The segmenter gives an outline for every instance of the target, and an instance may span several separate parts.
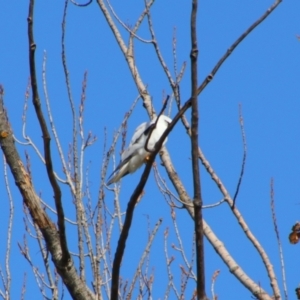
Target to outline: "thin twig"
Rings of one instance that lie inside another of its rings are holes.
[[[61,39],[62,53],[62,60],[65,77],[69,101],[72,113],[73,128],[72,129],[73,136],[72,141],[72,148],[74,173],[75,191],[73,195],[75,199],[76,215],[76,221],[78,224],[77,228],[78,240],[78,245],[80,257],[79,260],[79,265],[80,276],[84,283],[85,280],[85,268],[83,239],[82,218],[83,210],[82,210],[81,187],[80,185],[81,181],[78,159],[78,154],[77,131],[77,120],[74,103],[71,91],[71,87],[68,68],[67,66],[65,45],[66,23],[67,12],[68,4],[68,0],[66,0],[63,13],[62,26],[62,35]]]
[[[155,33],[153,27],[152,20],[150,12],[150,8],[149,10],[147,3],[147,0],[144,0],[147,11],[148,25],[149,30],[151,34],[152,39],[151,43],[153,44],[157,57],[166,75],[170,83],[171,81],[173,86],[174,85],[174,81],[173,80],[170,72],[169,69],[166,64],[161,53],[158,43],[156,39]]]
[[[258,19],[235,41],[217,63],[211,72],[204,80],[200,86],[198,88],[198,94],[200,94],[204,89],[212,80],[215,75],[221,66],[225,61],[232,53],[235,49],[251,32],[269,16],[277,7],[282,1],[283,0],[275,0],[275,1],[259,19]]]
[[[52,212],[57,215],[57,211],[54,209],[44,201],[40,198],[41,203]],[[70,219],[66,217],[65,216],[65,221],[73,225],[76,225],[77,227],[77,222],[73,221]]]
[[[181,200],[180,197],[176,196],[167,186],[166,182],[161,176],[158,170],[156,163],[155,164],[154,162],[153,167],[155,178],[156,183],[161,193],[164,197],[166,201],[171,208],[173,207],[182,208],[182,206],[179,206],[174,203],[174,201],[172,201],[172,198],[185,205],[189,205],[189,206],[193,207],[193,204],[189,203],[186,203]]]
[[[215,293],[214,289],[215,283],[217,278],[220,273],[220,270],[216,270],[213,274],[211,282],[211,286],[212,300],[217,300],[217,296],[215,296]]]
[[[185,252],[183,244],[176,220],[176,214],[174,209],[172,208],[171,212],[171,216],[173,223],[173,227],[174,225],[175,233],[179,244],[179,248],[174,245],[172,245],[172,248],[180,252],[181,255],[186,266],[189,270],[190,276],[195,282],[197,282],[197,278],[194,273],[192,269],[193,265],[188,262]]]
[[[271,205],[272,218],[275,232],[278,246],[280,259],[281,269],[283,285],[284,290],[285,300],[289,299],[288,298],[285,269],[283,251],[281,241],[279,234],[279,230],[278,229],[276,215],[275,210],[275,206],[274,187],[274,182],[273,178],[271,178],[270,187],[270,196],[271,200],[270,207]],[[279,299],[281,298],[277,296],[275,299]]]
[[[141,14],[134,26],[132,30],[131,31],[132,33],[136,33],[136,32],[139,28],[142,22],[153,4],[154,4],[155,0],[150,0],[146,5],[145,9],[144,10]],[[131,35],[130,37],[131,41],[134,35]]]
[[[140,276],[142,267],[146,258],[149,254],[152,243],[157,232],[162,222],[162,219],[159,219],[154,228],[148,240],[148,242],[142,256],[140,260],[136,271],[133,277],[126,299],[132,299],[132,293],[138,276]]]
[[[7,231],[7,246],[5,258],[6,278],[5,291],[7,296],[10,295],[11,282],[10,263],[11,246],[12,234],[12,229],[14,213],[14,208],[12,195],[10,190],[10,186],[8,181],[7,166],[4,154],[3,156],[4,170],[4,174],[5,184],[7,192],[9,204],[9,219]]]
[[[88,236],[87,240],[87,244],[89,252],[89,258],[90,260],[93,273],[93,284],[94,290],[98,292],[97,294],[96,292],[96,299],[98,296],[101,300],[102,299],[102,295],[100,289],[97,288],[99,283],[99,267],[97,266],[99,263],[96,256],[96,250],[93,250],[93,247],[90,234],[87,234],[86,231],[89,229],[85,229],[85,233],[86,236]],[[88,218],[90,222],[90,226],[95,229],[95,225],[92,213],[93,210],[92,205],[92,197],[90,191],[89,175],[90,165],[88,165],[86,169],[85,176],[85,193],[87,200],[87,204]]]
[[[6,290],[6,282],[4,273],[0,265],[0,274],[1,280],[5,290]],[[5,300],[6,300],[5,294],[7,293],[5,292],[3,292],[0,288],[0,296]]]
[[[202,209],[213,208],[220,205],[226,201],[224,197],[222,200],[221,198],[221,200],[217,202],[212,204],[204,205],[203,204]]]
[[[37,235],[37,239],[42,256],[48,279],[49,283],[49,289],[51,289],[54,300],[56,298],[57,300],[58,296],[58,287],[55,283],[53,279],[49,262],[49,253],[43,243],[43,238],[41,232],[36,224],[34,223],[33,225],[36,231]]]
[[[22,286],[21,295],[20,299],[23,300],[25,299],[26,285],[27,276],[25,272],[24,274],[24,277]]]
[[[178,300],[179,298],[180,300],[180,296],[177,290],[173,280],[173,275],[171,270],[171,266],[172,262],[176,259],[173,256],[169,258],[168,251],[168,245],[167,240],[169,231],[168,227],[164,232],[164,250],[166,261],[168,277],[168,284],[164,299],[166,299],[164,300],[170,299],[170,289],[172,288]]]
[[[36,282],[41,293],[45,298],[46,296],[45,287],[49,288],[49,285],[44,281],[43,277],[40,273],[37,267],[35,267],[35,266],[31,259],[29,250],[28,243],[24,234],[24,244],[23,248],[19,242],[18,244],[19,248],[21,252],[21,253],[29,264],[31,268],[35,278]]]
[[[72,1],[70,2],[77,6],[81,7],[85,7],[91,4],[93,0],[89,0],[88,2],[82,4],[78,3],[73,0],[69,0]]]
[[[71,176],[70,172],[68,170],[63,152],[61,145],[60,140],[58,136],[53,117],[51,109],[50,104],[47,88],[46,71],[46,66],[47,58],[46,51],[44,51],[43,63],[42,76],[43,88],[48,116],[50,122],[50,126],[54,137],[61,161],[65,175],[66,175],[67,179],[66,183],[70,186],[73,195],[74,193],[75,195],[75,189]]]
[[[135,34],[135,32],[128,27],[118,16],[114,10],[112,6],[109,1],[110,0],[106,0],[109,7],[113,15],[116,19],[122,26],[125,29],[132,35],[139,40],[144,43],[150,43],[153,41],[149,40],[146,40],[142,38]],[[142,14],[143,16],[143,13]]]
[[[87,138],[85,140],[84,133],[84,111],[86,98],[87,76],[87,72],[85,72],[82,84],[82,88],[81,99],[79,109],[79,134],[81,138],[80,156],[78,169],[79,177],[79,185],[78,189],[79,193],[76,193],[76,200],[78,197],[78,201],[76,201],[76,206],[79,211],[80,216],[81,220],[81,228],[80,235],[83,232],[89,255],[88,254],[90,261],[95,280],[98,275],[96,268],[96,264],[95,256],[93,250],[91,236],[88,227],[89,227],[86,213],[85,208],[82,202],[83,173],[84,155],[85,149],[95,141],[96,137],[91,139],[92,133],[89,133]],[[84,267],[84,264],[81,263],[81,267]],[[85,273],[82,272],[83,278]],[[101,291],[99,290],[99,294],[101,295]],[[82,255],[82,252],[79,253]],[[79,257],[82,259],[82,256]]]
[[[242,112],[242,107],[240,103],[239,108],[239,121],[241,130],[243,145],[243,157],[240,175],[237,186],[236,191],[233,198],[233,204],[232,209],[234,209],[237,197],[239,192],[240,186],[242,182],[245,166],[247,154],[247,150],[246,137],[244,127],[244,122]]]

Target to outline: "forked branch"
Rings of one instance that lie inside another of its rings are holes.
[[[72,259],[66,261],[62,260],[62,250],[60,240],[61,238],[56,227],[52,222],[49,217],[41,206],[40,197],[36,194],[29,175],[26,170],[15,147],[12,131],[8,123],[3,104],[3,90],[0,85],[0,142],[1,148],[5,156],[6,161],[9,166],[17,186],[30,213],[32,219],[37,224],[43,235],[48,250],[52,256],[52,260],[57,270],[73,298],[77,300],[90,300],[94,299],[92,293],[82,281],[77,274],[77,272]]]

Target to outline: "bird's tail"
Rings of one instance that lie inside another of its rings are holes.
[[[120,168],[120,164],[116,169],[110,176],[111,177],[107,183],[107,185],[111,185],[110,184],[118,182],[120,179],[128,174],[128,169],[127,171],[126,165],[122,165]]]
[[[122,175],[119,171],[117,174],[116,174],[111,178],[110,179],[107,183],[107,185],[112,185],[110,184],[115,183],[117,182],[121,179]]]

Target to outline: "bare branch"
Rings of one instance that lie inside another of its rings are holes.
[[[261,257],[266,269],[267,273],[269,277],[271,286],[273,290],[275,297],[280,296],[280,292],[278,284],[273,267],[268,256],[262,246],[253,234],[247,224],[242,215],[235,206],[232,211],[242,229],[247,237],[256,249]],[[200,148],[199,149],[199,158],[214,182],[215,182],[221,193],[222,193],[225,200],[232,209],[233,206],[233,201],[230,196],[226,188],[211,166],[208,161],[205,157]]]
[[[204,233],[206,237],[211,244],[224,262],[227,266],[230,272],[248,289],[249,289],[254,296],[261,300],[271,300],[274,299],[265,292],[262,287],[252,280],[243,270],[236,261],[232,258],[230,254],[227,250],[224,245],[217,237],[205,221],[203,221],[203,225]]]
[[[280,259],[281,269],[283,285],[284,292],[285,298],[285,300],[289,299],[288,298],[287,287],[286,282],[286,278],[284,260],[283,251],[281,241],[279,234],[279,230],[278,229],[276,215],[275,210],[275,206],[274,187],[274,182],[273,178],[271,178],[270,187],[270,193],[271,203],[270,203],[272,214],[272,218],[275,232],[278,246]],[[276,298],[276,294],[275,296],[275,300],[276,299],[280,299],[280,296],[277,295],[277,298]]]
[[[227,250],[224,245],[213,232],[204,219],[203,222],[203,231],[205,236],[227,266],[236,278],[248,289],[256,296],[261,300],[271,300],[272,298],[257,284],[249,277],[235,261]],[[182,202],[191,203],[191,199],[187,193],[178,175],[175,171],[174,167],[171,162],[167,151],[164,147],[161,153],[161,157],[170,179],[174,186]],[[193,219],[194,216],[194,212],[190,205],[185,207]],[[172,124],[174,122],[174,117]]]
[[[134,33],[138,30],[142,22],[150,9],[153,4],[154,4],[155,0],[149,0],[147,4],[146,2],[146,6],[144,10],[141,14],[133,28],[132,31]],[[131,39],[134,37],[132,36],[129,38]]]
[[[40,198],[41,203],[48,209],[52,212],[57,215],[57,211],[54,209],[44,201]],[[70,219],[66,217],[65,216],[65,221],[73,225],[77,225],[77,222],[73,221]]]
[[[239,121],[241,130],[243,145],[243,157],[241,170],[240,175],[237,186],[236,191],[233,198],[233,205],[232,209],[235,207],[236,199],[238,195],[240,187],[243,177],[246,160],[247,154],[247,150],[246,137],[244,127],[244,122],[242,114],[242,108],[240,103],[239,108]]]
[[[220,273],[220,270],[216,270],[213,274],[211,282],[211,286],[212,300],[217,300],[217,296],[215,296],[215,293],[214,289],[215,283],[217,278]]]
[[[119,276],[121,263],[122,259],[125,249],[126,243],[131,225],[132,220],[135,207],[138,201],[146,183],[148,179],[152,165],[158,152],[162,146],[163,142],[167,135],[171,130],[172,128],[169,126],[155,146],[155,151],[151,153],[151,154],[145,168],[139,183],[135,189],[128,203],[124,225],[120,236],[118,241],[118,245],[116,251],[113,264],[112,274],[111,297],[112,300],[117,300],[119,291]],[[159,115],[162,114],[164,107],[163,108]]]
[[[73,0],[69,0],[72,1],[70,2],[77,6],[81,7],[85,7],[91,4],[93,0],[89,0],[88,2],[81,4],[80,4]]]
[[[12,195],[10,190],[10,186],[8,181],[7,166],[5,159],[5,157],[3,154],[4,170],[4,174],[5,184],[7,192],[9,204],[9,219],[7,233],[7,246],[5,258],[6,279],[5,290],[7,296],[11,295],[10,294],[11,286],[10,260],[11,248],[12,233],[12,229],[14,212],[14,208]]]
[[[131,299],[132,297],[132,293],[138,276],[140,276],[142,267],[146,258],[149,254],[152,243],[157,232],[162,222],[162,219],[159,219],[150,235],[148,242],[141,258],[139,262],[138,267],[133,277],[131,284],[129,288],[129,291],[127,296],[126,299]]]
[[[47,89],[46,70],[46,66],[47,58],[46,51],[44,51],[43,64],[42,74],[43,88],[45,99],[48,114],[49,122],[50,120],[50,125],[59,154],[63,168],[64,171],[67,178],[67,179],[66,183],[70,186],[72,193],[75,194],[75,188],[73,182],[71,178],[71,175],[67,167],[65,159],[61,145],[57,132],[55,124],[53,118],[51,110],[49,98]]]
[[[282,1],[283,0],[276,0],[261,17],[257,20],[239,37],[230,47],[217,63],[211,72],[205,79],[202,83],[198,88],[198,94],[200,94],[204,89],[211,81],[221,66],[225,61],[232,53],[235,49],[251,32],[269,16],[277,7]]]
[[[135,59],[133,54],[132,41],[130,42],[131,46],[127,47],[124,42],[121,35],[114,22],[109,12],[104,3],[104,0],[96,0],[105,17],[108,24],[112,31],[121,50],[127,62],[135,83],[140,94],[143,100],[144,107],[145,107],[150,117],[155,113],[153,106],[151,102],[151,98],[147,90],[146,86],[141,79],[141,78],[135,63]]]
[[[67,12],[68,4],[68,0],[66,0],[64,8],[62,24],[62,36],[61,40],[62,50],[62,60],[67,88],[68,96],[72,113],[73,127],[72,129],[73,135],[72,147],[73,153],[74,181],[75,181],[75,194],[73,194],[75,199],[76,213],[76,221],[78,224],[77,228],[78,240],[79,256],[80,254],[79,262],[80,266],[79,267],[81,280],[85,281],[85,263],[84,258],[83,239],[83,235],[82,222],[83,214],[81,196],[81,188],[80,184],[81,182],[79,166],[78,160],[77,139],[77,120],[74,103],[72,95],[68,68],[67,67],[66,57],[65,42],[65,33]]]
[[[173,256],[169,258],[168,251],[167,236],[168,238],[169,229],[167,228],[164,232],[164,249],[166,261],[168,276],[168,280],[169,280],[167,288],[164,299],[166,299],[164,300],[170,299],[170,291],[171,287],[173,289],[177,299],[180,299],[180,296],[177,290],[173,280],[173,275],[171,269],[171,265],[175,258]]]
[[[198,155],[198,128],[199,114],[197,93],[198,77],[198,65],[197,61],[198,57],[197,32],[196,30],[197,20],[197,14],[198,0],[192,0],[191,23],[191,50],[190,54],[191,64],[191,100],[192,104],[191,121],[192,126],[191,129],[192,167],[193,181],[194,197],[193,201],[194,207],[194,227],[196,239],[196,259],[197,281],[197,299],[202,300],[206,300],[205,283],[205,273],[204,254],[203,233],[202,210],[202,199],[201,190],[200,173]]]
[[[175,232],[179,245],[179,247],[175,247],[175,245],[172,245],[173,249],[179,251],[187,268],[188,268],[190,275],[191,278],[196,282],[197,282],[197,278],[192,270],[193,264],[188,262],[183,245],[183,243],[179,231],[176,220],[176,214],[174,209],[172,207],[171,210],[171,216],[173,223],[173,227],[174,225]],[[193,258],[192,261],[193,263]],[[193,239],[194,241],[194,238]]]
[[[33,225],[36,231],[37,235],[37,239],[42,256],[48,279],[49,283],[49,285],[46,284],[52,292],[53,298],[56,299],[58,298],[58,287],[55,283],[53,279],[49,262],[49,253],[44,244],[41,232],[38,227],[37,224],[34,223]]]
[[[24,273],[24,277],[22,287],[21,296],[21,300],[24,300],[25,298],[26,286],[26,282],[27,278],[26,273]]]
[[[213,208],[220,205],[224,202],[225,202],[225,199],[224,198],[222,199],[221,200],[217,202],[212,204],[204,205],[203,204],[202,209]]]
[[[146,0],[145,0],[145,4],[147,11],[148,25],[150,33],[151,33],[152,41],[151,41],[153,45],[158,59],[172,87],[174,85],[174,81],[173,80],[170,72],[164,60],[159,47],[158,45],[158,41],[156,40],[155,33],[153,27],[152,20],[150,12],[150,10],[148,7]]]
[[[32,218],[39,227],[47,244],[47,248],[51,252],[53,261],[57,269],[68,289],[71,295],[77,295],[77,299],[87,300],[88,299],[93,299],[92,295],[85,285],[78,276],[72,260],[66,262],[62,260],[62,252],[59,235],[57,229],[45,212],[41,207],[39,198],[35,192],[30,179],[15,148],[13,138],[4,114],[2,94],[0,92],[0,140],[1,148],[15,180],[16,185],[19,189],[25,203],[28,208]],[[9,133],[6,137],[4,133]]]
[[[109,7],[113,15],[116,19],[122,26],[125,29],[132,35],[139,40],[144,43],[150,43],[153,41],[149,40],[146,40],[142,38],[135,34],[135,31],[137,30],[131,30],[118,16],[111,5],[109,0],[106,0]],[[141,15],[142,17],[144,13],[142,13]]]
[[[68,251],[64,220],[64,213],[61,198],[61,191],[54,174],[53,169],[51,153],[50,142],[51,139],[43,113],[41,109],[41,105],[39,96],[36,76],[35,63],[35,53],[36,45],[34,41],[33,30],[33,20],[34,4],[34,0],[31,0],[29,5],[28,22],[29,53],[29,59],[31,79],[32,92],[33,102],[38,120],[43,134],[44,152],[45,157],[47,174],[53,190],[56,208],[58,215],[58,222],[60,242],[62,249],[63,260],[66,264],[69,259],[70,259],[70,255]]]

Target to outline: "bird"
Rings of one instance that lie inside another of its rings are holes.
[[[156,144],[168,126],[172,121],[172,119],[164,115],[160,115],[158,121],[156,116],[151,121],[142,123],[137,127],[129,144],[127,149],[125,149],[121,156],[121,160],[119,164],[114,171],[110,176],[107,185],[118,182],[121,178],[129,174],[134,173],[137,169],[141,167],[143,163],[149,159],[150,153],[145,148],[145,144],[147,141],[147,139],[150,132],[152,134],[148,140],[147,147],[148,150],[154,150]],[[164,139],[163,146],[167,142],[167,138]],[[155,128],[152,130],[153,126]]]

